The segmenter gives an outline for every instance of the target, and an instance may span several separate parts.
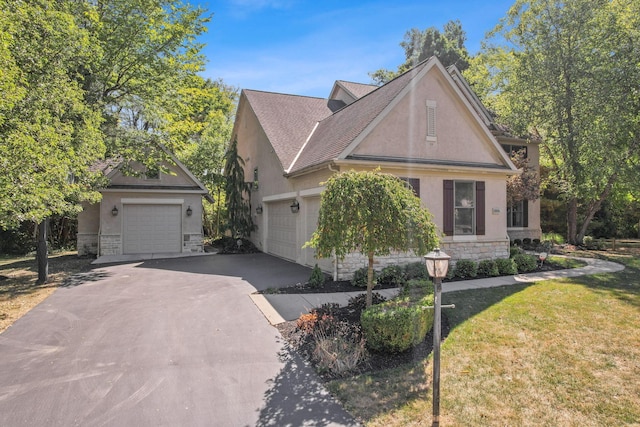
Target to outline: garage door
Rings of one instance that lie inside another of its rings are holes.
[[[304,198],[304,206],[306,207],[305,230],[305,242],[309,240],[317,228],[320,206],[320,197]],[[330,258],[323,258],[319,259],[315,258],[315,249],[311,248],[303,248],[304,254],[305,264],[312,267],[317,263],[320,268],[325,272],[329,273],[333,273],[333,260]]]
[[[277,202],[269,203],[268,207],[267,252],[289,260],[296,261],[297,256],[296,221],[297,214],[292,213],[290,207],[291,201],[285,201],[283,202]]]
[[[181,240],[182,230],[181,205],[147,205],[125,204],[123,208],[123,254],[153,253],[181,253]]]

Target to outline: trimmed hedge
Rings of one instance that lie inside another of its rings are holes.
[[[404,270],[401,266],[395,265],[389,265],[391,266],[384,267],[378,275],[377,280],[377,284],[384,285],[389,285],[402,286],[406,281],[405,277]]]
[[[499,271],[500,275],[513,275],[518,273],[516,264],[512,258],[501,258],[495,260],[497,266]]]
[[[500,275],[500,272],[494,260],[483,260],[478,263],[478,267],[477,271],[479,275],[482,275],[490,277],[495,277]]]
[[[433,305],[433,295],[431,294],[422,298],[414,299],[407,297],[395,299],[369,308],[363,311],[361,315],[361,325],[368,347],[373,351],[397,353],[406,351],[424,340],[427,333],[432,327],[434,314],[432,309],[424,307]]]
[[[512,258],[516,265],[517,269],[519,273],[523,273],[535,271],[537,268],[537,260],[534,255],[526,254],[518,254]]]
[[[477,272],[478,266],[474,261],[470,260],[463,259],[457,261],[455,265],[454,272],[454,276],[462,279],[469,278],[473,278],[477,276]]]
[[[368,272],[368,267],[362,267],[354,272],[353,277],[351,280],[352,285],[358,287],[367,288],[368,276],[367,278]],[[373,276],[373,282],[375,287],[377,280],[377,274],[374,269]]]

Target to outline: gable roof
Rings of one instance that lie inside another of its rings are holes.
[[[436,57],[431,57],[382,86],[377,86],[341,81],[337,81],[332,91],[333,96],[341,89],[358,98],[353,102],[340,108],[344,103],[335,100],[248,90],[242,91],[258,119],[280,161],[286,175],[294,174],[340,158],[346,158],[349,154],[380,118],[387,114],[399,99],[411,89],[413,81],[417,81],[433,67],[438,68],[465,105],[483,128],[502,159],[505,169],[516,171],[515,167],[500,147],[488,127],[486,110],[467,86],[461,87],[462,83],[454,81],[457,77],[465,81],[460,74],[455,75],[455,70],[446,71]]]
[[[343,107],[345,103],[333,104],[329,103],[326,99],[251,90],[243,90],[242,92],[259,121],[273,148],[284,170],[288,169],[298,154],[317,122],[333,113],[332,107],[336,109]]]

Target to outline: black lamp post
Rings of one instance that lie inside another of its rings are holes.
[[[441,330],[441,300],[442,280],[447,274],[449,264],[450,256],[436,248],[435,250],[429,253],[424,257],[429,275],[434,278],[434,314],[433,337],[433,422],[432,426],[439,426],[440,388],[440,352]]]

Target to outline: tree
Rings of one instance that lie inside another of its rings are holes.
[[[237,140],[234,139],[229,146],[225,155],[225,162],[224,173],[226,180],[225,187],[228,221],[227,227],[231,232],[233,238],[247,238],[256,227],[252,220],[249,200],[251,186],[252,182],[245,182],[244,165],[244,160],[238,155],[237,148]]]
[[[97,200],[99,194],[92,189],[97,176],[89,170],[91,163],[105,152],[99,126],[102,118],[84,103],[81,77],[77,74],[75,64],[82,63],[90,64],[95,53],[86,30],[78,26],[66,3],[49,0],[40,0],[28,2],[4,0],[0,2],[0,38],[9,45],[8,51],[0,49],[0,61],[6,63],[9,71],[0,88],[0,160],[0,228],[14,228],[24,221],[39,223],[38,265],[40,282],[47,282],[46,219],[52,215],[79,211],[82,200]]]
[[[540,196],[540,180],[539,175],[535,168],[531,167],[529,160],[525,155],[526,150],[523,149],[510,153],[510,157],[516,168],[522,171],[520,174],[507,177],[507,201],[509,205],[523,200],[537,200]]]
[[[465,74],[475,84],[477,78],[485,80],[478,85],[485,96],[485,100],[514,131],[520,134],[538,134],[543,138],[542,155],[551,166],[550,181],[559,189],[568,207],[567,232],[569,243],[580,243],[593,217],[610,195],[618,182],[638,179],[640,132],[638,125],[640,117],[640,71],[638,67],[640,56],[637,46],[640,41],[640,3],[636,0],[607,1],[575,0],[570,2],[530,1],[518,0],[491,34],[498,41],[493,44],[485,43],[482,54],[481,71]]]
[[[401,179],[379,171],[367,172],[349,171],[333,175],[326,183],[326,188],[322,194],[318,225],[309,242],[304,245],[316,248],[317,255],[321,257],[329,257],[333,254],[342,259],[348,254],[357,250],[368,258],[367,308],[372,305],[373,274],[374,256],[388,255],[393,251],[407,251],[412,250],[418,255],[423,255],[438,245],[437,230],[427,209],[421,207],[420,201]]]
[[[418,28],[413,28],[406,32],[403,41],[399,44],[404,48],[406,61],[398,67],[396,72],[385,69],[381,69],[369,74],[372,80],[380,86],[432,56],[438,57],[445,67],[452,65],[463,71],[469,67],[469,54],[464,44],[466,40],[466,35],[459,20],[446,22],[442,33],[435,27],[430,27],[421,32]]]

